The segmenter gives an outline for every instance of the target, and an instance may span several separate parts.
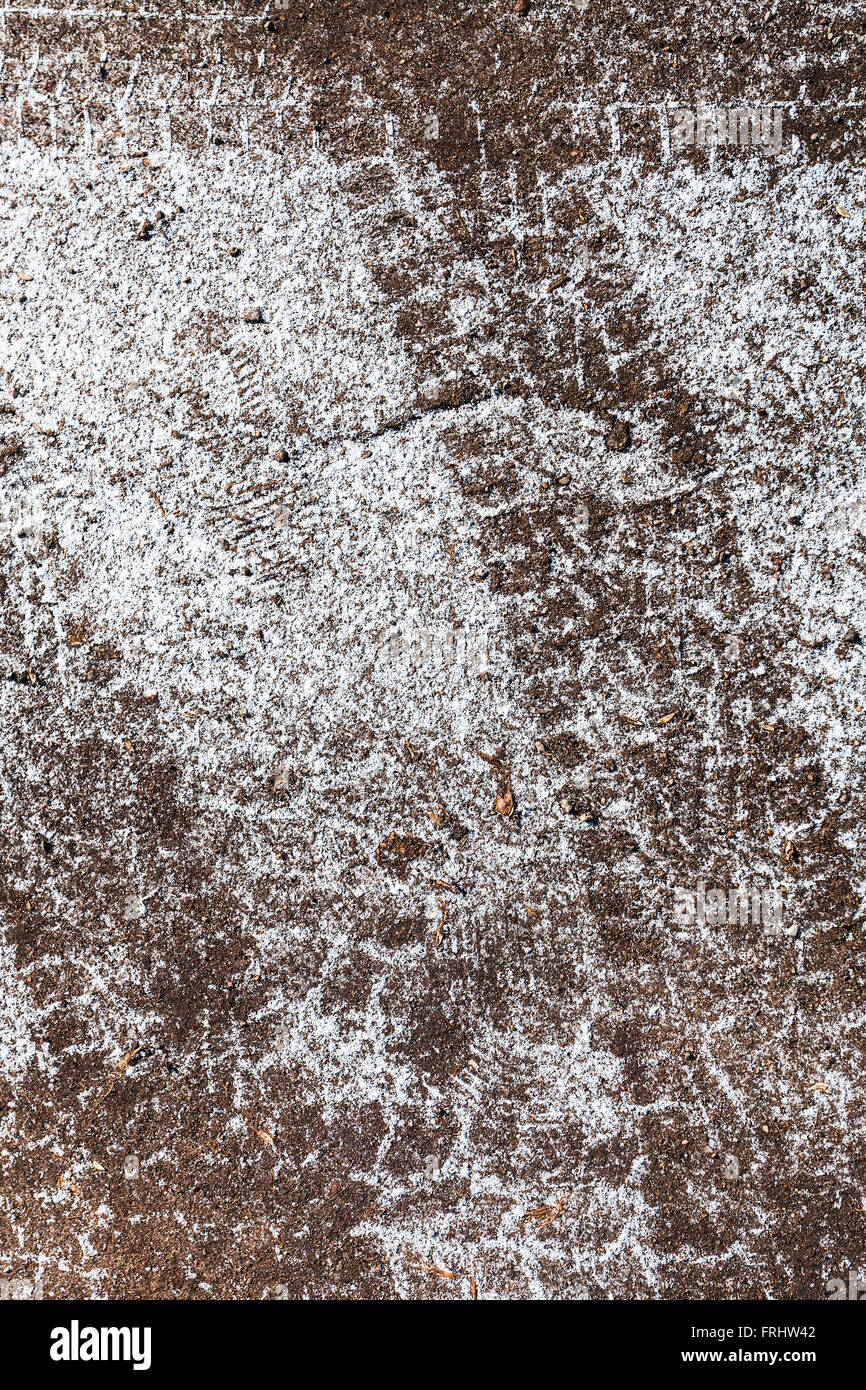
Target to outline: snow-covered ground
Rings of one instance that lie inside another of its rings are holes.
[[[185,20],[157,35],[130,17],[48,18],[7,10],[0,272],[0,547],[3,875],[0,890],[0,1277],[32,1280],[45,1297],[679,1298],[823,1296],[824,1282],[862,1264],[864,992],[862,809],[864,570],[862,263],[866,168],[844,138],[861,118],[855,89],[840,108],[764,83],[759,101],[784,100],[781,149],[672,150],[674,112],[715,89],[632,90],[601,67],[580,87],[544,85],[607,40],[580,8],[561,3],[489,20],[507,60],[470,26],[448,40],[478,89],[434,73],[437,28],[387,41],[376,27],[343,64],[339,41],[368,33],[355,11],[307,40],[280,18]],[[510,153],[498,149],[488,68],[525,103]],[[782,903],[768,923],[734,918],[741,885]],[[344,75],[325,120],[317,70],[327,57]],[[454,134],[458,96],[475,122],[469,153]],[[814,57],[791,58],[798,93]],[[752,101],[725,88],[719,109]]]

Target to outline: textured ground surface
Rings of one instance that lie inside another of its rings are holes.
[[[209,13],[199,6],[2,12],[0,703],[3,729],[0,813],[0,1278],[51,1298],[821,1298],[827,1279],[866,1269],[866,1042],[862,819],[864,607],[863,14],[859,6],[622,4],[357,3]],[[783,119],[782,148],[673,149],[675,109],[775,104]],[[781,894],[782,925],[682,920],[674,889],[749,884]]]

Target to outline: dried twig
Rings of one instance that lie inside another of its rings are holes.
[[[97,1108],[107,1097],[113,1090],[117,1080],[126,1072],[130,1063],[142,1049],[143,1045],[140,1044],[135,1046],[126,1053],[115,1064],[115,1074],[110,1084],[106,1090],[98,1099],[94,1104],[93,1109]]]
[[[454,1273],[431,1263],[414,1254],[410,1253],[407,1256],[407,1262],[411,1268],[417,1269],[418,1271],[435,1275],[441,1278],[450,1280],[455,1278]]]
[[[525,1213],[525,1218],[536,1220],[536,1230],[540,1231],[550,1224],[564,1211],[566,1204],[566,1197],[561,1197],[554,1206],[544,1204]]]

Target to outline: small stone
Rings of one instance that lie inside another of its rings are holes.
[[[244,311],[244,321],[248,323],[259,323],[263,322],[263,313],[260,306],[255,306]]]
[[[140,920],[145,914],[145,906],[144,901],[139,897],[134,895],[130,895],[125,898],[123,917],[125,921],[130,922]]]
[[[123,1169],[125,1178],[132,1180],[137,1179],[140,1174],[140,1160],[137,1155],[132,1154],[125,1156]]]
[[[528,13],[530,6],[530,0],[516,0],[516,1],[513,7],[513,12],[518,15],[524,15]]]
[[[575,800],[568,796],[562,796],[559,800],[559,804],[561,811],[565,814],[571,815],[576,814],[577,808],[577,804]]]
[[[287,463],[289,460],[289,454],[284,448],[279,448],[274,451],[274,460],[281,463]]]
[[[241,253],[241,248],[235,246],[230,247],[228,252],[229,256],[234,257],[238,257]]]

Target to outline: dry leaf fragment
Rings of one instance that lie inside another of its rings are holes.
[[[495,801],[495,809],[497,813],[503,816],[509,816],[513,814],[514,810],[514,799],[510,783],[510,779],[503,779],[499,786]]]
[[[618,452],[623,452],[627,450],[631,442],[631,433],[629,423],[620,419],[614,425],[607,437],[606,446],[609,451]]]
[[[267,1131],[260,1129],[256,1130],[257,1136],[261,1139],[264,1144],[273,1147],[275,1144],[274,1136]]]

